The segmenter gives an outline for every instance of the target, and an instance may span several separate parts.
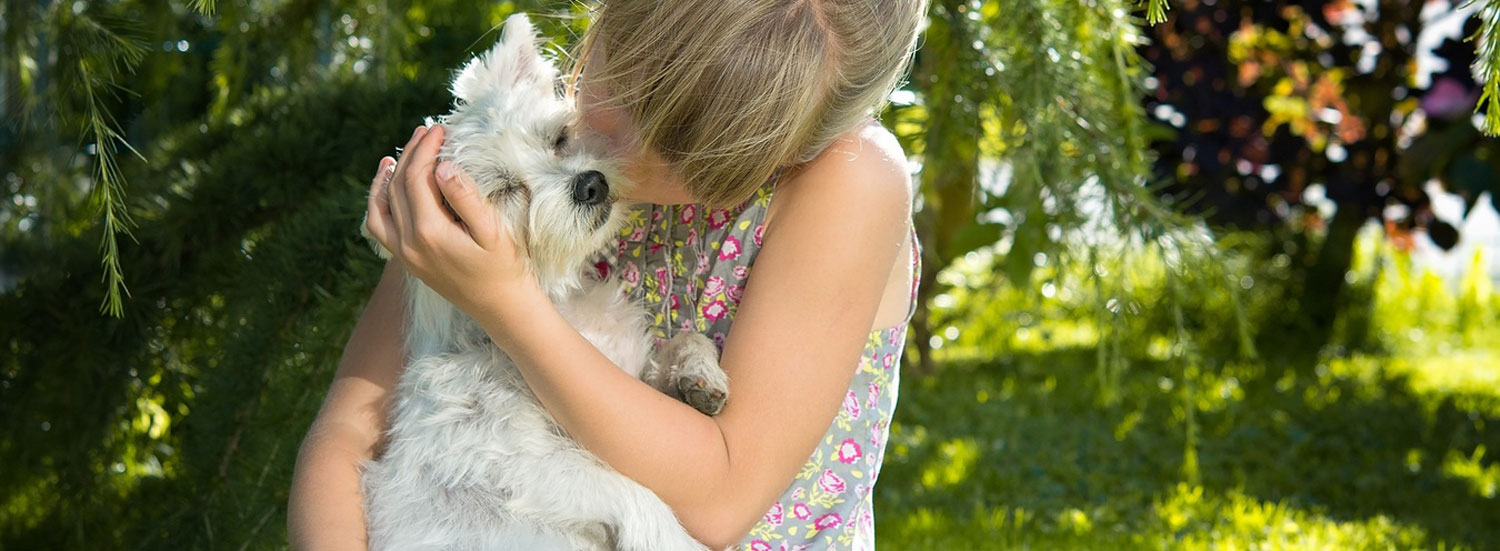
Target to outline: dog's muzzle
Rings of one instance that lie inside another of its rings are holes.
[[[597,205],[605,202],[609,196],[609,189],[608,184],[603,174],[597,171],[587,171],[576,176],[573,181],[573,199],[578,205],[589,206]]]

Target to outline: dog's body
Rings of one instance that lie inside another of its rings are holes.
[[[360,466],[370,550],[696,550],[704,548],[682,529],[672,510],[648,489],[617,472],[567,437],[533,395],[514,364],[490,341],[482,328],[413,276],[407,282],[411,318],[406,345],[408,363],[398,385],[383,453]],[[628,298],[615,280],[599,282],[581,277],[588,258],[612,242],[625,218],[619,188],[629,185],[608,160],[593,155],[584,144],[568,146],[565,131],[573,109],[554,92],[556,70],[537,54],[533,30],[522,15],[506,22],[500,44],[467,65],[453,83],[458,105],[443,121],[449,133],[439,155],[455,162],[495,204],[508,234],[515,237],[533,273],[565,319],[621,369],[709,414],[716,413],[726,397],[727,381],[717,362],[717,349],[702,334],[680,333],[653,359],[646,313]]]

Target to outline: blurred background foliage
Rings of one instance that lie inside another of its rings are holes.
[[[1497,2],[1362,0],[1019,0],[1014,2],[934,0],[911,78],[882,116],[919,167],[923,284],[877,506],[881,546],[897,549],[1500,549],[1500,389],[1500,299],[1491,291],[1498,271],[1476,220],[1492,209],[1499,169],[1489,105],[1499,56],[1489,40],[1463,42],[1500,24]],[[0,6],[0,466],[0,548],[284,548],[285,503],[294,457],[382,265],[357,236],[372,168],[425,116],[447,111],[449,71],[491,41],[505,15],[525,9],[562,51],[581,31],[586,7],[562,1],[480,3],[434,0],[100,2],[12,0]],[[1429,270],[1439,256],[1461,270]]]

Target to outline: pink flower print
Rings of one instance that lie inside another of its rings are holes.
[[[715,332],[712,337],[713,341],[721,350],[724,345],[725,337],[723,332]]]
[[[805,488],[798,486],[800,487],[795,488],[791,496],[792,499],[802,499],[805,495]],[[804,517],[798,517],[801,518],[806,518]]]
[[[741,280],[745,279],[748,275],[748,268],[745,266],[735,266],[733,270],[733,274],[737,280]]]
[[[868,452],[864,454],[864,459],[867,465],[871,466],[875,465],[876,461],[876,455],[872,452]]]
[[[729,222],[729,212],[725,209],[715,209],[709,212],[708,217],[709,226],[714,229],[718,229],[721,228]]]
[[[696,273],[701,273],[707,270],[709,266],[709,257],[707,253],[699,253],[698,258],[696,269]]]
[[[842,441],[837,450],[837,458],[841,463],[850,464],[859,459],[861,454],[861,449],[859,445],[853,438]]]
[[[679,221],[684,224],[692,222],[696,214],[696,205],[690,204],[684,206],[679,217]]]
[[[885,431],[885,422],[882,420],[876,422],[873,428],[874,429],[871,434],[871,445],[877,449],[882,447],[883,435]]]
[[[627,240],[631,242],[639,242],[644,240],[645,230],[645,226],[636,226],[630,235]]]
[[[677,295],[674,294],[669,296],[669,302],[670,308],[674,310],[680,307],[680,303],[679,299]]]
[[[764,223],[762,223],[757,225],[752,237],[753,243],[758,247],[762,245],[763,237]]]
[[[735,236],[730,236],[726,238],[719,251],[719,260],[722,261],[734,259],[739,257],[741,250],[741,243]]]
[[[843,410],[852,418],[859,418],[861,411],[857,398],[851,389],[847,394],[843,404]]]
[[[730,285],[727,290],[727,295],[731,302],[738,305],[743,295],[744,289],[744,285]]]
[[[865,495],[868,491],[868,487],[863,484],[856,485],[856,495],[861,497]]]
[[[874,408],[880,394],[880,388],[878,384],[872,381],[868,386],[867,393],[866,408]]]
[[[750,549],[753,551],[772,551],[772,547],[766,542],[762,540],[753,540],[750,545]]]
[[[727,312],[727,307],[723,300],[715,300],[702,307],[701,311],[706,318],[711,321],[716,321],[722,318]]]
[[[780,501],[776,501],[764,517],[766,523],[770,526],[775,527],[780,526],[783,520],[783,507]]]
[[[710,276],[705,283],[703,294],[705,299],[711,300],[724,290],[725,280],[719,276]]]
[[[652,213],[651,220],[654,222],[659,221],[663,218],[663,214],[661,210],[653,210]]]
[[[685,240],[685,245],[691,247],[695,245],[698,236],[696,228],[692,228],[689,232]]]
[[[668,273],[665,268],[657,268],[654,272],[657,282],[658,288],[664,290],[669,289]]]
[[[597,276],[600,280],[607,280],[609,273],[609,266],[607,262],[601,260],[595,264],[594,268]]]
[[[889,345],[896,346],[901,343],[898,342],[899,336],[900,331],[889,331],[887,340]]]
[[[818,487],[829,494],[836,494],[844,492],[846,488],[845,481],[830,469],[825,469],[818,480]]]
[[[791,511],[793,516],[798,519],[805,520],[809,518],[811,514],[810,508],[804,503],[798,502],[792,506]]]
[[[622,279],[628,284],[634,286],[638,284],[640,279],[640,275],[637,265],[633,263],[627,263],[622,272]]]
[[[837,526],[842,520],[838,514],[830,512],[820,517],[814,521],[814,526],[817,530],[821,530]]]

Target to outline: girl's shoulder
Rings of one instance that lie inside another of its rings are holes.
[[[908,161],[896,137],[884,127],[872,119],[869,123],[845,133],[812,160],[783,175],[776,184],[775,201],[771,202],[766,214],[767,231],[773,226],[772,220],[779,212],[791,209],[802,210],[806,207],[819,211],[849,202],[904,203],[909,208],[914,192]]]

